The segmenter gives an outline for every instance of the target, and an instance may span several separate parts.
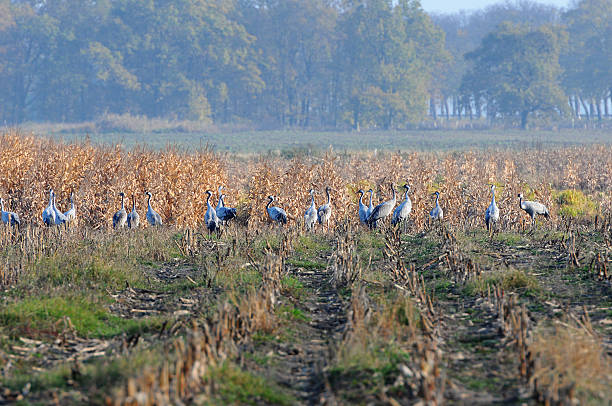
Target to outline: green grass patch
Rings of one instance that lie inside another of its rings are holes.
[[[319,263],[311,260],[291,259],[288,259],[286,262],[287,264],[295,267],[299,267],[307,270],[324,269],[325,269],[326,265],[326,264]]]
[[[471,296],[478,295],[485,295],[489,289],[497,285],[501,286],[505,290],[515,292],[524,293],[531,296],[537,296],[542,290],[537,279],[533,276],[528,274],[522,270],[508,270],[510,271],[497,272],[484,276],[480,276],[469,281],[464,287],[464,293]]]
[[[83,296],[71,296],[57,297],[29,297],[10,304],[0,310],[0,323],[3,327],[1,329],[12,335],[23,335],[35,337],[53,336],[72,325],[77,334],[82,337],[107,338],[123,333],[131,333],[149,330],[161,324],[161,319],[157,318],[129,319],[124,319],[110,313],[100,301],[95,299],[91,300]],[[64,320],[69,317],[70,323]]]
[[[204,404],[237,404],[258,405],[262,404],[275,405],[293,405],[297,403],[297,400],[277,386],[272,384],[271,381],[243,370],[228,361],[219,366],[212,368],[208,374],[203,378],[207,381],[214,382],[217,389],[213,399],[209,402]]]
[[[295,277],[291,275],[287,275],[282,277],[281,282],[281,287],[283,292],[297,299],[302,298],[305,294],[305,288],[303,284],[300,280]]]
[[[576,218],[588,216],[593,216],[597,214],[597,204],[582,192],[574,189],[558,191],[554,194],[556,201],[559,206],[559,212],[562,216],[570,218]]]
[[[277,310],[279,315],[286,320],[290,321],[305,322],[310,321],[310,317],[304,314],[302,310],[291,305],[283,305]]]
[[[297,240],[294,246],[294,251],[298,254],[303,258],[314,258],[318,257],[327,252],[331,249],[329,241],[326,240],[324,236],[318,235],[301,235]]]

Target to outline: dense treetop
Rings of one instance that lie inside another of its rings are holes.
[[[245,123],[254,127],[283,128],[403,128],[440,117],[472,118],[486,116],[490,121],[501,120],[526,126],[530,117],[608,117],[612,82],[612,0],[582,0],[568,11],[528,2],[499,5],[469,14],[427,15],[417,0],[0,0],[0,120],[9,125],[27,121],[86,121],[110,112],[223,123]]]

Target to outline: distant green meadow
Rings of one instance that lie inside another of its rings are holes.
[[[400,131],[324,132],[278,130],[273,131],[210,132],[206,133],[190,132],[113,133],[44,133],[39,135],[70,141],[90,140],[93,144],[112,145],[120,144],[128,148],[143,146],[154,149],[163,149],[169,145],[188,150],[196,150],[207,146],[218,152],[234,154],[264,154],[268,153],[290,157],[301,154],[319,154],[331,148],[336,152],[377,151],[405,151],[458,150],[507,148],[516,149],[561,147],[596,144],[612,145],[612,130],[571,130],[549,131],[493,130],[422,130]]]

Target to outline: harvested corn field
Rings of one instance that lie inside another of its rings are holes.
[[[0,275],[0,403],[133,405],[198,404],[495,404],[605,404],[612,399],[612,180],[612,148],[608,146],[488,151],[335,154],[332,150],[317,156],[238,158],[205,150],[190,152],[169,148],[161,152],[53,142],[11,131],[3,135],[0,147],[0,191],[5,211],[19,215],[19,225],[4,224],[0,234],[2,269]],[[392,212],[373,228],[359,221],[359,191],[373,190],[373,207],[395,198],[394,207],[405,201],[404,185],[409,185],[410,214],[392,226]],[[311,188],[317,209],[326,203],[325,187],[330,186],[330,227],[316,223],[311,232],[304,228],[304,213],[311,203]],[[141,227],[113,227],[113,217],[121,208],[120,191],[126,194],[125,210],[129,213],[134,195]],[[73,191],[76,219],[45,227],[42,214],[46,207],[68,210]],[[236,217],[212,225],[205,213],[218,207],[218,186],[223,186],[224,206],[236,208]],[[492,204],[492,184],[500,217],[487,230],[484,211]],[[164,220],[159,228],[148,224],[146,191],[151,193],[150,207]],[[279,224],[265,208],[273,195],[272,206],[285,211],[288,224]],[[547,216],[535,210],[533,223],[527,205],[536,202],[546,207]],[[440,222],[429,215],[436,204],[435,192],[444,215]],[[206,190],[214,192],[208,208]]]

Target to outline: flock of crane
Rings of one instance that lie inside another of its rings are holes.
[[[412,203],[409,195],[410,187],[407,182],[404,186],[403,201],[396,207],[396,195],[395,186],[391,183],[392,198],[373,207],[373,189],[368,190],[369,196],[369,206],[365,205],[363,201],[366,191],[359,189],[358,215],[360,222],[372,228],[377,228],[379,223],[392,214],[391,221],[392,225],[403,223],[408,219],[412,209]],[[212,206],[210,201],[213,194],[210,190],[206,192],[207,198],[207,208],[204,218],[206,227],[210,233],[219,231],[222,225],[235,218],[237,213],[236,208],[226,207],[224,201],[224,196],[221,185],[218,189],[218,203],[216,207]],[[326,203],[317,208],[315,202],[315,189],[309,191],[311,202],[304,214],[304,224],[307,230],[314,230],[316,223],[329,230],[329,225],[332,214],[331,195],[332,190],[328,185],[325,190],[327,199]],[[49,193],[49,203],[42,213],[43,223],[48,226],[67,224],[76,219],[76,211],[73,198],[74,194],[70,194],[70,208],[67,212],[63,213],[56,207],[55,192],[51,189]],[[126,223],[129,228],[138,228],[140,223],[140,217],[136,210],[135,198],[132,194],[132,210],[128,213],[125,207],[125,194],[120,191],[121,207],[112,217],[113,228],[124,228]],[[523,200],[523,195],[519,194],[519,205],[531,218],[534,226],[536,214],[549,218],[549,212],[545,205],[539,202]],[[493,226],[499,221],[500,212],[495,200],[495,184],[490,189],[492,197],[490,205],[486,209],[484,217],[487,229],[492,232]],[[288,216],[283,208],[271,205],[277,198],[271,194],[265,209],[271,221],[283,225],[287,223]],[[152,193],[146,191],[148,207],[146,215],[147,222],[152,226],[161,226],[163,222],[161,216],[151,206]],[[1,218],[3,223],[13,226],[20,226],[20,217],[14,212],[5,211],[3,198],[0,198]],[[439,202],[440,193],[435,191],[435,207],[428,213],[431,221],[442,221],[444,214]]]
[[[358,214],[360,222],[372,228],[377,228],[379,223],[392,214],[391,224],[406,223],[412,210],[412,202],[409,196],[410,187],[407,182],[404,186],[404,194],[402,202],[395,208],[397,200],[395,186],[391,184],[392,199],[373,206],[373,190],[369,188],[369,206],[364,205],[363,199],[366,193],[363,189],[359,190]],[[328,185],[325,190],[328,201],[317,209],[314,196],[316,190],[310,189],[311,204],[306,210],[304,216],[305,227],[309,230],[314,229],[316,223],[329,227],[332,209],[330,193],[331,189]],[[549,212],[545,205],[539,202],[523,200],[523,195],[519,194],[519,205],[530,217],[534,226],[536,215],[542,215],[548,218]],[[500,212],[495,200],[495,185],[491,185],[492,200],[490,204],[485,211],[485,222],[488,231],[492,231],[493,227],[499,220]],[[275,206],[270,206],[276,198],[271,194],[266,207],[269,218],[274,222],[286,225],[287,219],[287,214],[282,208]],[[435,206],[429,213],[429,219],[433,221],[442,221],[444,214],[439,202],[440,193],[435,191]]]

